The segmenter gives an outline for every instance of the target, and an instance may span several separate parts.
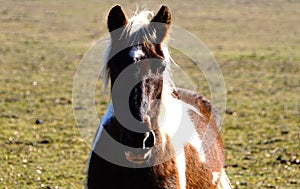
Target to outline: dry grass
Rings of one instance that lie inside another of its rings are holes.
[[[106,32],[105,16],[112,4],[96,1],[62,0],[64,1],[50,0],[39,1],[33,0],[0,0],[0,123],[2,127],[0,131],[0,188],[84,188],[85,173],[89,151],[89,147],[78,132],[72,110],[72,85],[75,72],[80,60],[91,44]],[[208,2],[192,0],[187,2],[174,1],[166,4],[172,9],[174,24],[192,32],[208,45],[221,67],[225,79],[227,91],[228,113],[225,118],[222,132],[226,148],[227,159],[226,168],[235,188],[297,188],[300,184],[298,177],[300,173],[299,161],[300,129],[300,48],[299,33],[300,3],[296,1],[252,1]],[[159,8],[160,1],[153,1],[147,6],[155,10]],[[135,4],[120,3],[129,9],[135,10]],[[199,91],[209,95],[205,84]],[[96,106],[105,105],[106,102],[96,101]],[[43,124],[35,124],[38,119],[43,120]],[[181,63],[179,57],[176,62]]]

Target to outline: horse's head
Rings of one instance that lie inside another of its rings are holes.
[[[133,124],[129,121],[121,122],[122,128],[120,139],[121,143],[130,147],[139,148],[139,152],[127,152],[126,156],[129,161],[135,162],[146,159],[153,146],[160,141],[159,134],[157,130],[158,126],[158,117],[160,106],[160,101],[162,93],[163,81],[167,71],[165,71],[168,66],[169,58],[167,47],[162,44],[167,35],[170,25],[171,19],[171,15],[169,10],[166,6],[162,6],[158,13],[154,16],[152,12],[147,11],[143,11],[132,18],[128,20],[120,6],[118,5],[111,9],[108,16],[108,27],[111,38],[111,44],[106,64],[103,72],[105,81],[110,77],[111,81],[111,88],[115,88],[119,76],[131,67],[135,73],[128,72],[125,80],[135,84],[132,86],[126,82],[122,86],[125,91],[129,90],[128,98],[126,103],[130,111],[121,111],[122,117],[134,118],[139,124]],[[119,107],[114,100],[114,92],[112,89],[112,98],[115,110]],[[117,96],[124,91],[119,89]]]

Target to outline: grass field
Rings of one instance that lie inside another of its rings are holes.
[[[82,57],[95,41],[106,33],[105,17],[110,7],[114,4],[110,1],[92,0],[88,1],[70,0],[0,0],[0,154],[0,188],[10,189],[31,188],[84,188],[86,167],[90,148],[80,134],[75,121],[72,108],[72,88],[74,75]],[[191,32],[200,38],[210,48],[222,70],[227,88],[227,113],[224,119],[222,133],[226,151],[226,169],[234,188],[300,188],[300,182],[300,36],[300,2],[296,0],[252,1],[200,1],[192,0],[181,3],[177,1],[166,3],[172,10],[174,24]],[[126,10],[135,10],[135,1],[120,1]],[[161,1],[152,1],[146,5],[151,9],[156,10],[160,7]],[[100,106],[107,103],[95,100],[101,114]],[[210,95],[204,86],[199,92]]]

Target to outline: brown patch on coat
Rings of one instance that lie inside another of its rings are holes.
[[[186,189],[213,189],[217,186],[212,184],[213,177],[210,166],[209,166],[205,163],[201,162],[199,158],[195,158],[195,157],[199,157],[199,155],[197,151],[192,145],[188,144],[184,148],[186,160],[186,178],[187,180],[186,185]]]
[[[177,167],[176,164],[177,164],[175,155],[175,151],[171,143],[169,136],[166,136],[166,144],[164,152],[162,152],[162,144],[157,148],[153,154],[153,155],[155,159],[154,161],[161,162],[162,160],[169,159],[169,160],[161,164],[156,165],[152,167],[151,166],[152,173],[151,173],[156,186],[158,186],[156,188],[174,189],[178,189],[180,188],[179,184],[179,180]]]

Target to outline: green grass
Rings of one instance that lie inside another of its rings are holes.
[[[1,188],[84,188],[86,166],[90,148],[80,134],[75,121],[72,108],[72,91],[73,79],[81,58],[91,45],[106,32],[105,16],[112,4],[96,1],[62,0],[46,0],[42,1],[30,0],[0,0],[0,126],[0,184]],[[207,2],[194,0],[189,3],[172,2],[167,4],[172,10],[174,24],[194,33],[207,45],[215,56],[223,72],[227,91],[227,108],[234,112],[225,116],[222,133],[226,151],[226,170],[235,188],[298,188],[300,184],[298,177],[300,173],[300,166],[295,159],[300,159],[300,47],[299,34],[300,2],[277,0],[275,1]],[[209,95],[208,87],[204,78],[199,78],[204,84],[199,87],[199,92]],[[99,113],[103,113],[106,103],[97,98],[96,103]],[[159,1],[153,1],[147,5],[155,10],[159,8]],[[136,5],[119,2],[127,9],[134,10]],[[174,52],[174,56],[179,64],[185,59]],[[36,119],[43,119],[43,124],[35,124]],[[193,70],[187,68],[191,76]],[[96,91],[99,97],[102,91]]]

